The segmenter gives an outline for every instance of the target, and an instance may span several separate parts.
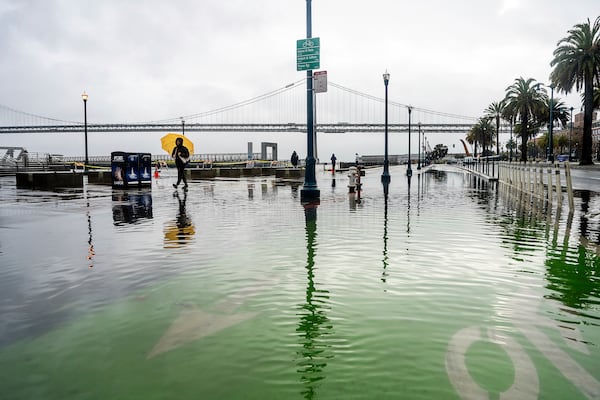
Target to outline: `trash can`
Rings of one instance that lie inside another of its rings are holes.
[[[130,152],[116,151],[111,153],[112,186],[116,188],[125,188],[145,186],[151,186],[152,180],[152,161],[150,153],[136,153]]]
[[[151,185],[152,181],[152,158],[150,153],[139,153],[139,182],[141,186]]]
[[[139,153],[126,153],[126,161],[125,165],[126,169],[125,176],[124,178],[126,187],[135,187],[139,186],[140,182],[139,163]]]
[[[125,179],[126,167],[127,153],[121,151],[111,152],[111,159],[112,181],[112,186],[115,187],[125,188],[127,186],[127,182]]]

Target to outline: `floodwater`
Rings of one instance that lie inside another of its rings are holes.
[[[346,173],[336,175],[335,187],[329,172],[317,171],[321,204],[301,205],[299,185],[268,178],[192,181],[188,192],[173,189],[174,173],[165,173],[147,189],[114,190],[108,186],[88,185],[82,189],[47,192],[16,188],[13,176],[0,179],[0,399],[555,399],[600,399],[600,199],[595,193],[578,192],[572,214],[565,200],[561,206],[523,203],[509,193],[447,166],[414,175],[409,186],[402,167],[392,167],[387,201],[380,181],[381,169],[367,169],[360,200],[348,193]]]

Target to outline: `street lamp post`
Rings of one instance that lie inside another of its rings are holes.
[[[85,150],[84,172],[84,174],[87,174],[88,160],[88,148],[87,127],[87,106],[88,94],[84,91],[82,95],[82,99],[84,104],[84,128]]]
[[[417,170],[420,170],[421,168],[421,124],[419,121],[418,126],[418,163]]]
[[[570,107],[570,123],[569,142],[569,156],[568,160],[571,161],[572,159],[572,143],[573,123],[573,107]]]
[[[314,156],[314,108],[313,103],[314,99],[313,86],[313,70],[307,70],[306,78],[307,86],[307,153],[305,169],[305,178],[303,188],[301,191],[301,201],[305,202],[318,201],[320,197],[320,191],[317,186],[315,168],[316,160]],[[312,38],[312,15],[311,0],[306,0],[306,16],[307,38]]]
[[[509,162],[512,162],[513,154],[513,145],[514,147],[513,138],[513,124],[514,118],[515,117],[511,116],[510,121],[510,151]]]
[[[385,184],[389,183],[391,179],[390,177],[389,170],[388,147],[388,86],[390,75],[387,71],[383,75],[384,84],[385,88],[385,140],[384,157],[384,161],[383,172],[381,178],[382,183]]]
[[[184,121],[183,117],[181,117],[182,127],[182,135],[185,136],[185,119]]]
[[[553,146],[553,110],[554,106],[553,101],[553,96],[554,84],[550,84],[551,91],[550,110],[549,115],[550,119],[549,124],[549,140],[548,142],[549,144],[548,161],[552,162],[554,161]]]
[[[408,122],[408,165],[406,174],[409,179],[412,175],[411,160],[411,118],[412,106],[408,106],[408,111],[409,115]]]

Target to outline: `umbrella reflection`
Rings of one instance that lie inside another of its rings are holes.
[[[177,190],[174,194],[178,201],[179,207],[176,219],[165,227],[165,241],[164,248],[176,248],[188,244],[195,234],[195,228],[191,219],[188,215],[186,211],[187,192],[184,191],[182,200]]]
[[[328,352],[330,346],[324,339],[323,335],[331,334],[332,325],[325,312],[328,311],[329,291],[317,289],[314,277],[314,259],[316,251],[316,224],[317,208],[316,204],[306,204],[305,211],[307,250],[307,262],[306,266],[307,274],[306,302],[298,306],[300,321],[296,330],[299,334],[301,347],[297,354],[298,372],[304,387],[301,393],[305,399],[313,399],[316,395],[316,389],[319,382],[325,379],[324,369],[327,364],[327,360],[333,358]]]

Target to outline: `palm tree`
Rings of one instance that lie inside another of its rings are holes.
[[[586,165],[593,164],[592,157],[592,121],[594,102],[593,94],[594,88],[594,82],[600,80],[600,17],[597,17],[592,27],[589,17],[585,23],[575,25],[572,29],[568,31],[568,36],[559,41],[553,53],[554,57],[550,64],[554,68],[550,75],[550,79],[557,89],[569,94],[574,85],[577,91],[584,89],[584,119],[582,151],[580,165]]]
[[[501,154],[500,153],[499,139],[500,119],[503,115],[505,108],[506,108],[504,100],[497,102],[492,102],[485,111],[487,116],[490,118],[495,118],[496,124],[496,141],[497,155]]]
[[[481,154],[484,156],[486,155],[486,150],[485,152],[486,145],[489,141],[491,143],[494,136],[494,129],[490,122],[489,118],[483,117],[476,122],[478,123],[474,124],[466,137],[467,142],[474,145],[474,156],[477,157],[477,144],[480,143],[483,149]]]
[[[506,105],[516,118],[520,119],[520,132],[522,140],[521,145],[521,161],[527,161],[527,142],[534,128],[532,125],[538,120],[538,116],[544,107],[547,96],[544,88],[532,78],[526,80],[521,77],[516,79],[514,83],[506,89],[506,94],[505,101]]]
[[[553,126],[559,122],[562,128],[566,128],[568,122],[570,118],[570,110],[564,103],[560,98],[554,98],[552,106]],[[543,113],[540,117],[545,121],[549,121],[549,112],[551,105],[551,99],[546,99],[545,108]]]
[[[479,124],[475,124],[470,130],[465,139],[466,139],[469,144],[474,145],[474,157],[477,157],[477,144],[482,136],[482,132],[480,127]]]

